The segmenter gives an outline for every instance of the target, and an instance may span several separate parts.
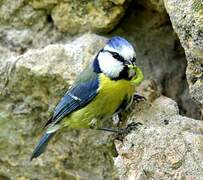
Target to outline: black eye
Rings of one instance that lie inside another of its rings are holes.
[[[133,57],[131,61],[134,65],[136,62],[136,57]]]
[[[117,53],[115,52],[113,52],[111,53],[113,57],[119,61],[124,62],[124,58]]]

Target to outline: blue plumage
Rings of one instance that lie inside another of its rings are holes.
[[[75,110],[76,110],[84,106],[88,103],[97,95],[97,91],[99,86],[99,83],[98,76],[94,78],[76,85],[72,87],[69,91],[67,91],[63,98],[62,98],[56,107],[53,115],[51,119],[47,123],[46,125],[52,123],[56,124],[57,123],[63,118]]]
[[[129,97],[133,95],[134,88],[130,82],[127,82],[134,76],[129,73],[135,69],[133,68],[127,65],[131,64],[135,54],[134,50],[131,44],[126,40],[118,36],[115,36],[109,40],[104,48],[100,50],[94,60],[77,78],[71,89],[67,91],[63,97],[59,102],[55,109],[52,117],[48,121],[45,126],[47,126],[46,132],[44,133],[32,154],[31,159],[36,158],[45,151],[48,143],[55,133],[58,130],[64,127],[77,128],[85,128],[90,127],[94,124],[93,120],[97,120],[103,117],[109,116],[116,112],[120,112],[120,110],[125,108],[129,101]],[[109,86],[107,88],[103,86]],[[65,121],[60,121],[63,119]]]
[[[101,73],[102,72],[100,68],[98,58],[97,58],[99,56],[96,56],[96,57],[94,60],[92,66],[93,64],[93,69],[95,73]]]
[[[63,98],[60,101],[56,107],[53,115],[50,119],[46,124],[46,126],[50,124],[53,127],[62,119],[66,116],[70,114],[72,112],[84,106],[90,102],[97,94],[99,85],[99,81],[98,76],[97,76],[93,78],[85,81],[73,86],[69,91],[67,91]],[[50,140],[55,133],[55,131],[51,131],[53,132],[45,132],[44,134],[41,138],[38,144],[34,150],[30,159],[31,160],[34,158],[36,158],[44,152]]]
[[[36,158],[42,154],[45,150],[48,144],[48,143],[52,137],[53,137],[54,133],[47,133],[45,132],[41,138],[39,142],[33,152],[30,159],[32,161],[33,158]]]
[[[127,47],[133,49],[133,46],[126,40],[125,39],[118,36],[116,36],[112,37],[109,41],[108,39],[107,45],[115,49],[120,50],[125,47]]]

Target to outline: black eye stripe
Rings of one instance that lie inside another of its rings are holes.
[[[112,52],[107,50],[103,50],[102,52],[109,52],[113,57],[119,61],[124,62],[125,61],[123,57],[121,56],[116,52]]]
[[[111,53],[114,58],[122,62],[124,62],[124,58],[117,53]]]

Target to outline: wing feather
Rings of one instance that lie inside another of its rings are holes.
[[[57,124],[60,120],[74,111],[78,109],[79,109],[87,104],[97,95],[99,86],[99,81],[98,76],[94,76],[94,77],[90,79],[83,82],[81,82],[75,85],[69,90],[67,91],[63,97],[59,102],[54,111],[53,115],[46,124],[45,126],[46,126],[51,123],[53,124]]]

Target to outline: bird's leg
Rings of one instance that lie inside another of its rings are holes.
[[[137,129],[138,126],[143,124],[139,122],[133,122],[129,124],[128,124],[126,128],[118,129],[117,130],[105,128],[100,128],[96,130],[100,130],[109,132],[116,133],[115,136],[116,134],[115,138],[121,140],[128,134],[132,131],[132,130]]]
[[[137,104],[138,103],[142,101],[146,101],[147,99],[143,96],[137,93],[136,92],[133,96],[133,102],[134,100]]]

